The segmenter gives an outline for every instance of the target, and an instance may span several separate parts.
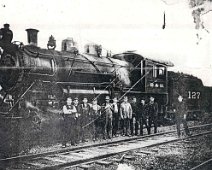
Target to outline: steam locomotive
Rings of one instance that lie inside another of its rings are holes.
[[[47,108],[59,108],[63,99],[68,96],[81,98],[86,95],[90,101],[93,97],[98,97],[99,103],[103,102],[105,95],[114,96],[120,98],[124,95],[131,96],[135,96],[139,99],[154,96],[159,105],[159,112],[163,114],[164,107],[168,102],[168,73],[167,68],[174,65],[170,62],[162,61],[157,61],[153,59],[146,58],[136,51],[129,51],[111,56],[105,56],[101,55],[101,46],[94,44],[87,44],[85,47],[85,53],[79,54],[73,39],[67,39],[62,41],[62,51],[57,51],[52,48],[44,49],[37,46],[37,38],[38,30],[34,29],[27,29],[28,39],[28,46],[21,43],[13,43],[1,45],[0,68],[0,81],[2,102],[0,106],[5,113],[17,112],[19,104],[21,100],[27,101],[44,111]],[[2,107],[5,103],[9,104],[9,108]]]

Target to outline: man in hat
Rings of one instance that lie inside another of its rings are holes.
[[[152,95],[150,98],[150,100],[147,106],[147,114],[148,122],[148,126],[147,130],[149,135],[151,132],[151,127],[153,123],[154,127],[154,133],[157,133],[158,119],[158,105],[155,101],[155,99]]]
[[[79,140],[80,134],[79,135],[80,131],[80,120],[79,105],[79,101],[78,97],[75,97],[73,101],[73,105],[74,105],[76,109],[75,122],[75,127],[76,139],[76,143],[80,143],[79,142],[80,138]]]
[[[147,107],[145,103],[145,99],[141,99],[141,101],[138,107],[140,108],[138,109],[139,111],[137,115],[136,116],[135,131],[135,135],[138,135],[139,126],[140,128],[140,135],[143,136],[143,126],[144,124],[146,128],[148,127],[147,123],[146,118]]]
[[[176,105],[174,109],[176,122],[177,130],[177,134],[179,138],[181,135],[180,128],[181,122],[183,125],[184,129],[187,136],[190,136],[190,132],[188,128],[188,126],[186,120],[187,109],[185,101],[184,101],[182,96],[180,95],[179,95],[177,100]]]
[[[0,31],[0,42],[7,44],[11,43],[11,42],[13,38],[13,32],[11,31],[9,27],[11,26],[8,24],[4,24],[4,28],[1,28]]]
[[[69,97],[66,99],[66,103],[63,107],[63,137],[62,147],[66,147],[68,140],[71,139],[71,145],[75,145],[76,139],[75,132],[73,126],[75,123],[75,121],[76,109],[74,105],[72,105],[72,99],[73,98]]]
[[[93,137],[93,141],[96,141],[98,137],[99,132],[100,134],[100,129],[99,124],[100,126],[99,119],[101,115],[101,106],[99,106],[97,102],[98,102],[97,99],[98,98],[94,98],[91,105],[91,109],[90,113],[91,117],[91,121],[93,121],[92,126],[93,124],[92,128],[93,127],[92,131],[93,131],[92,133]]]
[[[134,136],[134,128],[135,130],[134,126],[134,122],[136,122],[136,118],[137,118],[139,114],[139,110],[137,102],[137,98],[134,96],[133,95],[131,103],[132,111],[132,119],[130,121],[130,125],[131,135]]]
[[[80,123],[81,125],[81,132],[82,142],[86,142],[87,140],[85,139],[86,133],[89,133],[89,122],[90,108],[90,104],[89,106],[87,97],[84,97],[82,101],[83,103],[79,105],[79,112],[81,116],[80,115],[81,119]]]
[[[113,100],[112,107],[113,117],[112,126],[113,124],[112,135],[113,137],[117,137],[118,136],[117,131],[118,133],[119,121],[119,110],[118,101],[116,97],[114,97]]]
[[[124,96],[124,101],[121,103],[120,108],[120,115],[122,123],[123,136],[130,136],[129,131],[130,121],[132,118],[132,109],[131,105],[128,101],[128,97],[126,96]]]
[[[79,101],[78,97],[75,97],[73,101],[73,105],[74,105],[77,111],[76,114],[76,118],[80,117],[79,116]]]
[[[111,97],[107,96],[106,95],[105,102],[102,107],[103,110],[102,113],[104,115],[103,117],[105,118],[105,122],[104,129],[105,129],[103,138],[105,139],[107,138],[111,139],[112,137],[112,121],[113,117],[111,116],[113,116],[112,107],[110,102],[110,98]]]

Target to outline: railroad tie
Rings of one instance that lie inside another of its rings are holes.
[[[108,167],[113,163],[110,161],[99,160],[94,163],[101,165],[105,167]]]
[[[152,148],[151,151],[154,152],[158,152],[159,151],[158,147],[156,150],[156,148]]]
[[[146,154],[147,155],[154,154],[154,152],[142,150],[140,150],[136,152],[139,153]]]
[[[135,160],[135,156],[131,155],[126,155],[125,154],[124,159],[131,160]]]
[[[146,154],[138,152],[134,152],[136,153],[133,153],[133,155],[137,156],[146,157]]]
[[[121,159],[113,158],[112,161],[114,162],[118,162],[118,163],[123,161],[123,159]]]
[[[87,164],[83,164],[78,166],[77,165],[77,170],[79,168],[85,170],[95,170],[95,167],[92,165]]]
[[[167,149],[167,146],[158,146],[159,149]]]

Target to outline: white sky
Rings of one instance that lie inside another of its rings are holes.
[[[150,56],[155,58],[169,60],[173,62],[176,66],[171,70],[177,70],[191,74],[200,77],[205,85],[212,86],[212,24],[208,21],[212,21],[212,11],[203,17],[206,28],[210,31],[210,35],[205,30],[198,31],[202,38],[199,45],[196,44],[197,40],[195,27],[191,13],[191,10],[188,6],[187,0],[168,0],[172,5],[167,5],[161,0],[53,0],[0,0],[0,24],[9,23],[14,33],[14,40],[23,41],[26,45],[26,34],[25,29],[30,28],[35,28],[40,30],[38,37],[38,45],[45,48],[50,35],[53,35],[57,41],[57,49],[60,50],[62,38],[73,37],[78,43],[81,51],[85,43],[94,42],[101,44],[106,49],[112,50],[113,53],[122,52],[128,50],[141,50],[146,57]],[[164,10],[166,14],[166,29],[162,30],[163,20],[163,14]]]

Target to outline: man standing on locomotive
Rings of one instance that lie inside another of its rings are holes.
[[[123,132],[123,136],[130,136],[129,133],[130,119],[132,119],[132,109],[131,105],[128,101],[128,97],[126,96],[124,96],[124,100],[121,104],[120,109],[120,115],[122,122],[122,126],[123,126],[122,128]]]
[[[68,140],[71,138],[71,145],[75,145],[76,139],[75,132],[73,126],[74,124],[75,126],[75,121],[76,109],[74,105],[72,105],[72,98],[70,97],[68,97],[66,101],[66,103],[63,107],[63,137],[62,147],[66,147],[67,145]]]
[[[184,101],[182,96],[180,95],[179,94],[178,99],[176,103],[176,105],[174,109],[176,122],[177,130],[177,134],[179,138],[181,135],[180,126],[182,122],[184,129],[187,136],[190,136],[190,132],[188,128],[188,126],[186,120],[187,109],[185,101]]]
[[[152,97],[151,95],[150,100],[147,106],[147,112],[148,122],[148,126],[147,130],[149,135],[151,132],[151,127],[153,123],[154,127],[154,133],[157,133],[158,119],[158,104],[153,100],[155,100],[154,97]]]
[[[11,42],[13,38],[13,33],[10,29],[9,27],[11,26],[8,24],[4,24],[4,28],[1,28],[0,30],[0,47],[2,44],[1,43],[3,43],[7,44],[11,43]]]

